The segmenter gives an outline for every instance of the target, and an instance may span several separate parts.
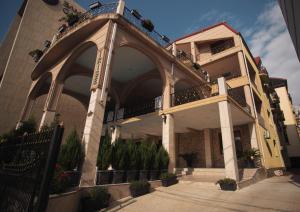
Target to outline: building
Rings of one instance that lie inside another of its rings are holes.
[[[280,107],[283,112],[284,116],[284,127],[286,131],[287,149],[289,158],[290,158],[292,168],[293,167],[299,167],[300,161],[299,163],[300,157],[300,140],[298,132],[297,124],[297,120],[295,115],[291,97],[288,91],[288,86],[287,81],[286,79],[278,78],[270,78],[273,87],[275,91],[279,98],[279,102]]]
[[[33,115],[40,121],[40,127],[51,124],[58,112],[67,129],[75,127],[81,132],[86,152],[81,181],[81,186],[89,186],[95,183],[96,161],[100,138],[106,130],[110,130],[113,140],[119,137],[136,139],[145,138],[153,142],[161,143],[169,153],[170,161],[170,171],[179,170],[187,166],[179,155],[187,153],[194,153],[198,156],[192,167],[205,172],[217,174],[220,178],[226,176],[240,181],[244,179],[240,174],[246,166],[239,160],[244,151],[258,148],[262,158],[257,163],[271,173],[276,170],[283,170],[285,166],[280,149],[281,145],[271,110],[269,98],[264,91],[258,67],[242,36],[226,23],[223,22],[183,37],[171,43],[165,35],[156,31],[154,25],[135,10],[131,10],[125,6],[124,0],[117,3],[105,4],[94,4],[91,11],[78,15],[78,20],[68,26],[60,27],[49,47],[43,51],[43,55],[35,51],[33,55],[37,61],[36,65],[32,64],[30,74],[32,81],[28,94],[24,95],[24,107],[21,113],[18,125]],[[25,11],[31,7],[30,3],[39,0],[28,0]],[[8,113],[4,120],[11,118]],[[56,4],[57,10],[63,9]],[[5,82],[6,73],[1,81]]]
[[[300,60],[300,27],[299,29],[300,21],[300,16],[298,12],[300,8],[300,2],[296,0],[278,0],[282,13],[286,23],[288,29],[295,48],[298,58],[299,62]]]

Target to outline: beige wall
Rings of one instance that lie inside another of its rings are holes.
[[[289,157],[300,157],[300,142],[299,135],[297,131],[295,115],[293,112],[293,110],[291,102],[289,98],[288,92],[286,88],[287,87],[281,87],[275,89],[276,92],[279,97],[280,103],[280,107],[284,114],[285,119],[284,123],[286,127],[287,134],[289,142],[289,146],[288,144],[287,147]]]
[[[8,61],[4,76],[3,77],[0,89],[0,119],[5,121],[0,121],[0,134],[13,128],[14,128],[18,120],[32,81],[30,77],[32,71],[35,64],[34,60],[27,54],[31,51],[38,48],[42,49],[45,40],[52,40],[54,33],[56,33],[58,28],[62,23],[57,20],[65,15],[62,10],[63,1],[59,1],[60,3],[55,6],[51,6],[40,0],[28,0],[18,31],[18,35],[12,48],[10,60]],[[11,34],[14,34],[17,23],[12,24]],[[3,43],[11,43],[9,36],[7,41],[6,39]],[[3,51],[10,51],[8,44]],[[0,67],[3,67],[3,62],[1,61]],[[67,2],[73,2],[71,0]],[[2,48],[1,50],[1,56],[2,54]]]

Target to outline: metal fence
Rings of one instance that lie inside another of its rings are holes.
[[[63,132],[63,127],[59,126],[52,129],[37,133],[30,134],[14,138],[0,143],[0,212],[13,212],[18,211],[22,212],[33,211],[45,211],[47,205],[49,192],[48,192],[51,179],[52,178],[58,154]]]
[[[203,86],[196,86],[194,87],[188,88],[183,90],[177,91],[171,94],[171,105],[172,107],[175,106],[191,102],[206,98],[204,94],[203,93]]]

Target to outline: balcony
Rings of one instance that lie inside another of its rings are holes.
[[[233,47],[234,47],[234,43],[233,39],[228,39],[230,40],[222,41],[224,40],[220,41],[219,41],[213,44],[211,44],[211,51],[212,55],[222,52]]]

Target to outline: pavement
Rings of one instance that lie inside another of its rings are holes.
[[[164,212],[205,211],[203,212],[212,211],[235,211],[239,212],[250,211],[278,211],[287,212],[294,211],[300,212],[300,173],[286,175],[285,176],[268,178],[255,184],[237,191],[221,191],[215,183],[190,181],[181,181],[177,184],[169,187],[159,187],[149,194],[136,198],[128,197],[115,202],[107,211],[144,212]]]

